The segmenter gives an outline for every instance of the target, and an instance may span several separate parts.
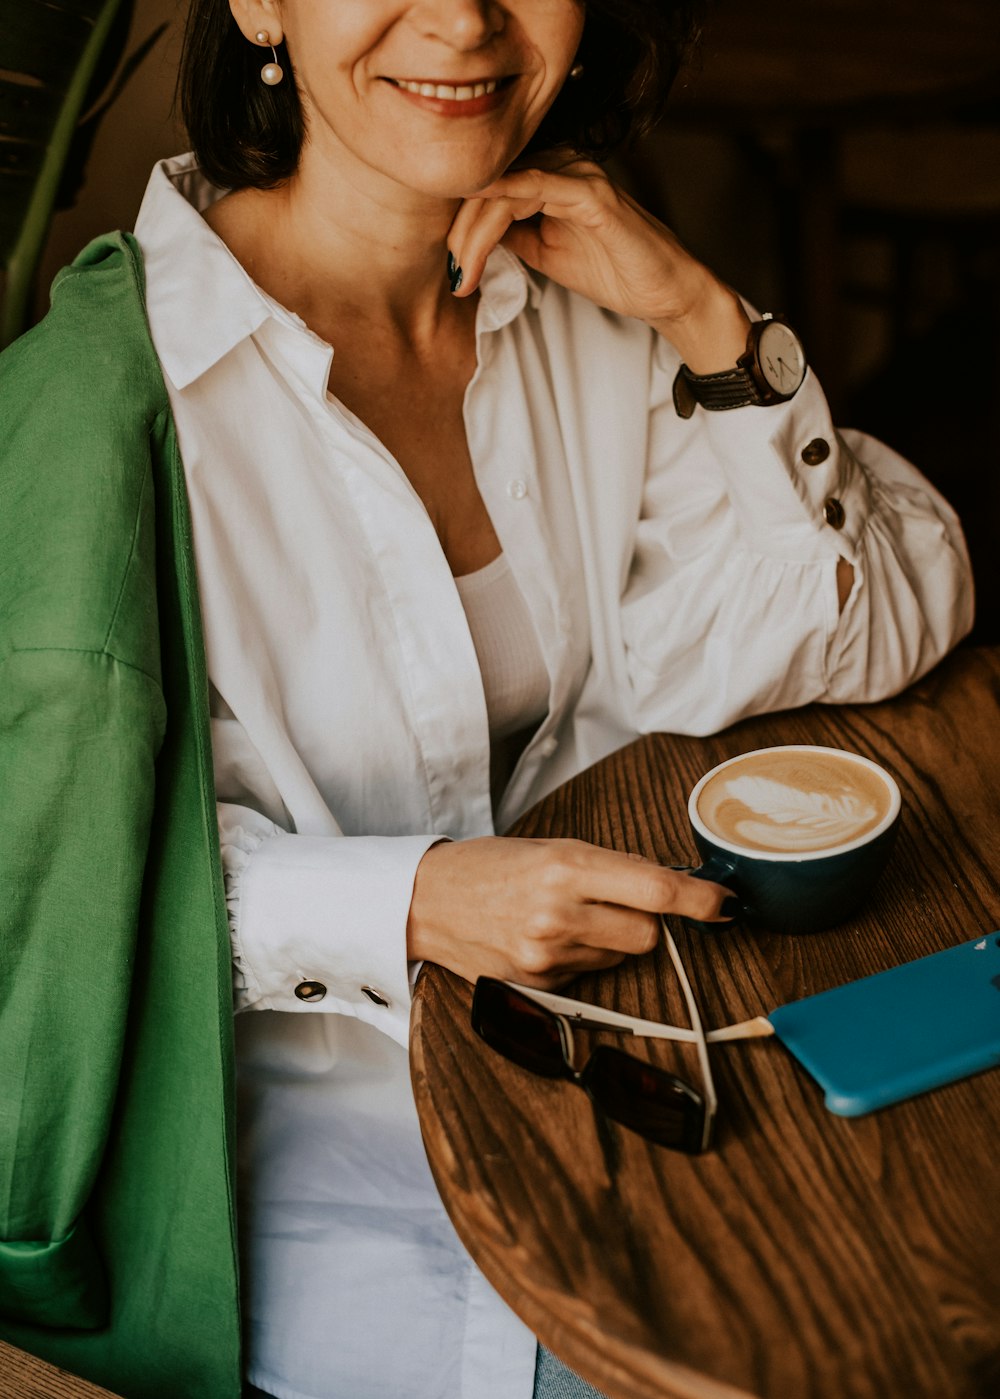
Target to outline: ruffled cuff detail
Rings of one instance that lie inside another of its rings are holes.
[[[238,1012],[256,1007],[262,1008],[265,998],[250,961],[244,953],[240,935],[241,896],[243,877],[253,855],[268,840],[288,834],[275,825],[271,834],[251,830],[241,824],[223,826],[220,821],[220,839],[224,881],[232,954],[234,1011]]]

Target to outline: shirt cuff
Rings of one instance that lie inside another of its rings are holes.
[[[306,1014],[339,1013],[368,1022],[407,1046],[411,995],[411,969],[406,956],[406,928],[416,869],[427,848],[443,838],[438,835],[395,837],[294,836],[274,826],[268,836],[230,827],[223,847],[238,1002],[248,1007]]]
[[[741,538],[750,552],[803,564],[842,556],[853,563],[872,508],[867,475],[834,427],[826,400],[816,377],[809,371],[798,393],[785,403],[764,407],[753,405],[721,412],[696,411],[702,414],[706,440],[725,474],[729,498],[736,513]]]

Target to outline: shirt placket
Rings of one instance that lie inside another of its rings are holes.
[[[478,662],[462,604],[440,543],[424,506],[397,461],[372,432],[334,403],[326,402],[327,433],[334,435],[342,474],[378,572],[396,633],[389,642],[398,656],[408,700],[407,713],[399,717],[415,733],[422,758],[429,829],[458,838],[488,833],[493,827],[489,783],[489,740],[487,716]]]
[[[479,334],[479,367],[467,391],[465,403],[466,430],[477,482],[499,539],[532,618],[549,678],[548,712],[519,760],[499,812],[501,829],[519,794],[527,790],[540,765],[556,751],[558,725],[582,680],[588,652],[586,606],[580,581],[583,572],[575,535],[573,509],[562,464],[563,449],[555,410],[547,395],[544,366],[534,360],[529,336],[518,349],[513,326],[487,326]]]

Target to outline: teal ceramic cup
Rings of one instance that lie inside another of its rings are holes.
[[[782,933],[809,933],[829,928],[850,918],[866,900],[889,859],[899,824],[902,797],[892,775],[866,757],[843,750],[811,745],[787,745],[738,755],[705,773],[690,794],[688,812],[694,840],[703,864],[691,873],[729,887],[742,904],[736,920]]]

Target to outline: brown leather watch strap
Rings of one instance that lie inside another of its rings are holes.
[[[748,372],[742,367],[705,375],[695,375],[682,363],[674,380],[673,391],[674,404],[679,417],[686,419],[692,416],[695,406],[699,404],[711,411],[721,411],[762,402],[760,391]]]

